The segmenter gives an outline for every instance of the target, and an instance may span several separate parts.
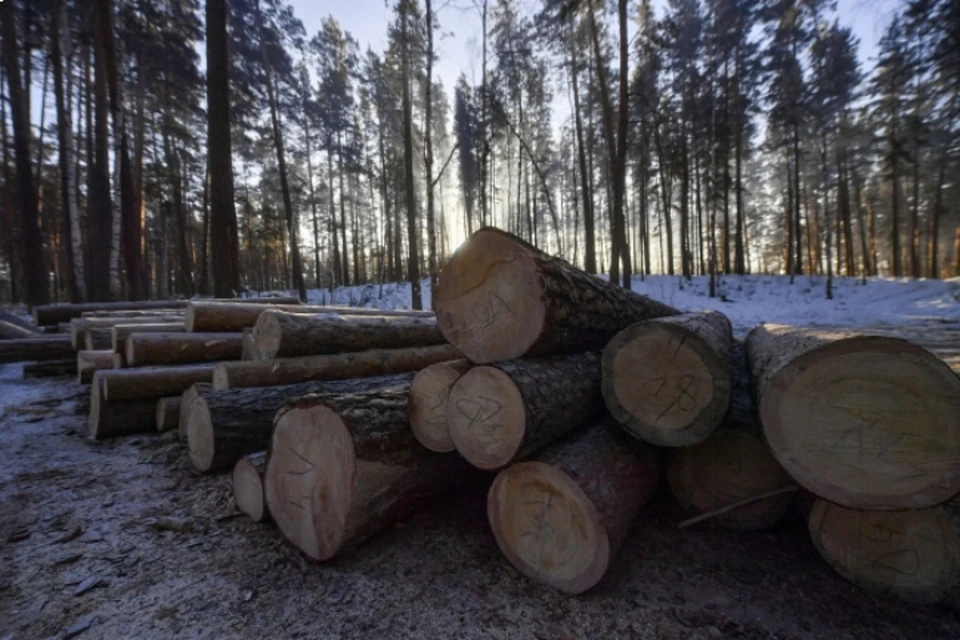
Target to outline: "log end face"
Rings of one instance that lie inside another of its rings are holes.
[[[609,566],[610,544],[597,509],[576,483],[564,473],[553,466],[539,462],[524,462],[512,466],[498,475],[488,493],[488,518],[500,549],[515,568],[530,578],[571,594],[581,593],[597,584]]]
[[[263,481],[255,466],[248,460],[244,458],[238,461],[234,467],[232,475],[232,483],[235,501],[240,511],[256,522],[262,522],[266,514],[264,499],[264,490]]]
[[[632,326],[618,334],[605,348],[603,359],[603,393],[606,404],[612,415],[633,435],[658,446],[673,447],[692,446],[705,440],[722,421],[730,404],[731,392],[731,373],[729,361],[724,361],[694,333],[682,327],[658,322],[644,322]]]
[[[195,324],[196,310],[193,302],[188,302],[185,309],[184,320],[186,332],[193,332],[195,329]]]
[[[252,331],[254,349],[260,361],[269,361],[276,357],[280,350],[282,335],[282,327],[277,313],[269,310],[260,314]]]
[[[287,540],[311,559],[323,561],[337,554],[344,540],[357,481],[357,462],[350,434],[341,418],[327,406],[318,405],[309,407],[288,409],[277,420],[270,444],[270,455],[264,479],[266,501],[270,514]]]
[[[439,363],[418,371],[411,384],[407,407],[408,416],[414,436],[426,449],[440,453],[455,451],[455,445],[450,434],[447,416],[447,402],[452,387],[464,369],[452,366],[448,363]]]
[[[960,491],[960,380],[944,363],[924,349],[898,339],[879,337],[860,337],[838,340],[810,350],[780,369],[767,383],[759,400],[759,413],[770,448],[789,474],[810,491],[845,507],[866,509],[914,509],[937,505]]]
[[[503,234],[481,229],[460,247],[442,271],[437,289],[435,306],[438,323],[445,338],[471,361],[479,364],[518,358],[527,353],[536,342],[542,332],[546,313],[542,300],[543,290],[534,261],[528,249]]]
[[[214,429],[208,404],[202,396],[197,396],[192,401],[188,410],[186,431],[189,454],[192,463],[199,472],[207,472],[212,468],[215,452],[215,442]]]
[[[222,391],[230,388],[229,377],[229,368],[223,363],[217,363],[214,368],[212,379],[213,391]]]
[[[871,511],[846,508],[817,498],[812,505],[808,523],[813,542],[824,559],[846,579],[874,593],[895,596],[907,601],[919,603],[934,603],[947,595],[960,580],[960,539],[942,508],[938,507],[909,511]]]
[[[506,373],[493,366],[479,366],[471,369],[457,380],[451,389],[447,403],[447,417],[451,439],[462,456],[475,467],[486,470],[497,470],[511,462],[522,444],[526,428],[526,413],[523,398],[517,386]]]
[[[96,372],[92,376],[91,387],[90,410],[88,424],[90,437],[96,440],[100,438],[99,428],[100,422],[100,415],[102,399],[102,385]]]
[[[672,493],[683,509],[693,516],[713,511],[753,497],[769,493],[791,485],[792,481],[772,455],[762,439],[743,429],[721,429],[699,445],[676,450],[671,457],[667,470],[667,479]],[[795,496],[791,493],[761,500],[713,517],[710,522],[725,528],[743,531],[757,531],[772,527],[786,515]]]
[[[135,345],[132,336],[128,335],[124,340],[124,345],[115,345],[113,350],[117,353],[122,352],[116,347],[121,346],[125,355],[128,366],[132,367],[136,366],[137,361],[135,355]]]

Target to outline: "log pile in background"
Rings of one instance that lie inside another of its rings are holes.
[[[303,305],[295,304],[276,304],[265,307],[250,304],[246,301],[238,302],[204,301],[192,301],[185,308],[185,323],[187,331],[208,332],[224,331],[231,332],[239,332],[246,328],[252,328],[265,308],[279,311],[311,315],[332,313],[355,316],[433,317],[433,313],[428,311],[384,310],[349,307]]]

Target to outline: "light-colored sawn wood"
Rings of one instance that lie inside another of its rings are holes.
[[[408,416],[414,435],[423,446],[432,451],[439,452],[449,452],[456,449],[450,434],[447,416],[447,402],[451,388],[458,378],[471,368],[471,363],[465,359],[438,363],[428,366],[417,373],[412,382],[407,406]]]

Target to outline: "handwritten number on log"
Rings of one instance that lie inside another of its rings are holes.
[[[316,467],[313,463],[308,460],[301,455],[291,447],[288,447],[288,450],[295,456],[308,465],[309,468],[301,471],[295,471],[291,470],[287,471],[288,475],[302,476],[313,471],[315,471]]]
[[[474,303],[472,310],[474,317],[480,322],[479,329],[485,329],[494,325],[500,316],[501,311],[505,311],[509,315],[514,315],[513,311],[497,293],[490,291],[485,304],[481,302]]]
[[[502,405],[495,400],[481,396],[477,396],[477,400],[467,399],[461,399],[457,401],[456,406],[458,411],[466,418],[470,421],[466,428],[470,429],[477,424],[488,425],[488,422],[498,414],[502,409]]]

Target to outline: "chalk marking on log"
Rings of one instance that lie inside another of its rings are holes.
[[[311,468],[303,471],[287,471],[287,474],[290,475],[301,476],[316,470],[316,465],[301,455],[291,447],[288,447],[288,450],[305,463]]]
[[[481,418],[484,412],[484,408],[482,403],[471,399],[461,399],[457,401],[456,405],[461,414],[470,421],[466,428],[469,429],[478,423],[487,426],[491,426],[486,423],[498,414],[502,409],[502,405],[496,400],[482,396],[477,396],[478,400],[484,401],[495,406],[494,412]],[[474,416],[468,414],[462,405],[475,405],[477,410]],[[503,425],[492,425],[492,427],[500,427]]]

